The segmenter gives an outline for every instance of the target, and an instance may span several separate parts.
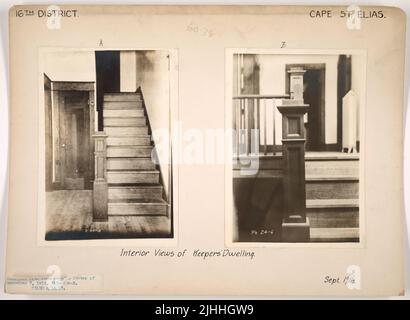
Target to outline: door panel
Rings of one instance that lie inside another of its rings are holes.
[[[85,189],[86,185],[89,181],[89,157],[90,149],[89,122],[88,97],[88,92],[78,91],[66,92],[62,93],[62,103],[60,103],[64,111],[61,115],[60,128],[60,134],[61,138],[59,150],[61,155],[61,159],[62,189]]]

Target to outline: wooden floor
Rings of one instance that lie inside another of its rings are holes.
[[[172,237],[171,226],[171,222],[169,218],[164,216],[119,216],[109,217],[109,222],[92,222],[92,190],[61,190],[46,193],[46,240],[98,239],[131,238],[167,238]]]

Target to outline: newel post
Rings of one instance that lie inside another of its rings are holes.
[[[284,211],[282,225],[282,242],[304,242],[310,240],[310,228],[309,221],[306,215],[305,160],[305,141],[306,141],[303,117],[310,107],[299,100],[282,100],[283,105],[278,107],[279,111],[282,115],[282,138],[284,174]]]
[[[106,141],[107,135],[102,131],[94,133],[93,137],[95,141],[95,179],[93,185],[93,221],[108,221],[108,187],[106,173]]]

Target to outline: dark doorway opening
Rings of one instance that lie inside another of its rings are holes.
[[[300,67],[306,70],[304,77],[304,103],[309,104],[309,109],[307,115],[307,121],[305,121],[306,137],[306,151],[321,151],[326,150],[325,133],[325,64],[301,64],[293,65],[286,65],[286,75],[288,70],[293,67]],[[289,92],[289,76],[287,77],[286,88],[287,92]]]
[[[116,93],[120,92],[120,51],[95,51],[96,73],[96,82],[97,100],[98,122],[98,130],[103,132],[103,101],[105,93]]]

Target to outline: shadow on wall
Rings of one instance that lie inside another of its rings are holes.
[[[274,178],[266,178],[262,179],[255,177],[256,178],[238,179],[234,179],[233,184],[234,204],[237,217],[237,242],[278,242],[281,238],[281,228],[283,213],[283,194],[282,179]]]
[[[164,133],[170,134],[170,121],[171,117],[170,110],[170,85],[169,62],[169,52],[164,50],[152,50],[148,51],[136,51],[136,74],[137,88],[140,87],[143,95],[152,133],[152,138],[155,142],[156,149],[159,159],[160,169],[165,191],[168,196],[169,193],[170,176],[169,153],[169,141],[164,141]]]
[[[138,67],[146,72],[153,72],[154,70],[154,66],[156,55],[155,56],[156,51],[144,51],[140,53],[137,53],[137,65]]]

